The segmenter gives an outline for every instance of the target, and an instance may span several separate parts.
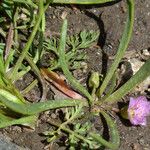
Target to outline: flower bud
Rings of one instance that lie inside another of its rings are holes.
[[[97,72],[92,72],[92,73],[89,79],[89,87],[90,87],[93,88],[91,87],[98,88],[99,84],[99,73]]]
[[[123,107],[120,111],[120,114],[123,119],[128,119],[128,114],[127,109],[128,111],[128,106]]]

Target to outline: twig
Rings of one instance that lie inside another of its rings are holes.
[[[13,24],[11,24],[9,29],[6,41],[6,44],[4,52],[4,60],[6,61],[7,58],[10,52],[13,41],[14,32],[13,29]]]

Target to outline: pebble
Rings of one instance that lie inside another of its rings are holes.
[[[131,58],[133,59],[129,59],[128,62],[130,62],[133,73],[134,74],[141,68],[144,63],[145,62],[143,62],[140,60],[136,58]],[[150,76],[148,77],[141,83],[136,87],[138,88],[135,88],[135,91],[140,91],[140,93],[144,93],[145,90],[148,90],[148,88],[150,85]]]
[[[19,146],[12,142],[11,143],[11,139],[7,136],[2,134],[0,134],[0,150],[31,150],[27,148],[23,148]]]

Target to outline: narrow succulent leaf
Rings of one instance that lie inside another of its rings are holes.
[[[24,104],[19,98],[7,91],[3,89],[0,89],[0,95],[4,96],[5,97],[11,101],[15,103]]]
[[[116,55],[114,61],[107,74],[101,86],[98,91],[98,96],[101,96],[106,88],[114,73],[117,68],[119,63],[122,58],[123,57],[128,45],[131,38],[132,30],[133,30],[134,16],[134,0],[127,0],[128,8],[128,14],[126,23],[122,38],[120,42],[120,44]]]
[[[104,117],[106,120],[109,130],[110,130],[111,142],[109,142],[104,139],[99,135],[92,133],[90,133],[90,136],[98,142],[110,149],[115,150],[117,150],[120,144],[120,140],[119,135],[116,124],[114,122],[105,112],[101,112],[101,113]]]
[[[50,109],[54,109],[64,107],[68,107],[80,105],[86,106],[88,105],[86,101],[84,100],[67,99],[61,100],[49,100],[45,102],[42,102],[31,104],[32,103],[28,104],[18,104],[11,101],[4,97],[5,96],[0,95],[0,101],[10,109],[18,113],[26,115],[32,115],[37,114]]]
[[[39,7],[37,5],[30,0],[13,0],[13,2],[25,4],[29,5],[34,8],[37,9]]]
[[[137,85],[139,84],[149,76],[150,76],[150,59],[148,60],[147,60],[145,64],[139,69],[137,73],[133,76],[122,86],[116,91],[107,98],[106,98],[104,102],[112,103],[116,102],[122,98],[124,96],[130,91]]]
[[[67,32],[67,20],[65,19],[63,23],[61,34],[60,42],[58,51],[60,56],[59,61],[64,74],[65,74],[66,77],[73,87],[79,91],[85,96],[87,97],[90,103],[92,102],[92,98],[91,96],[85,88],[75,79],[71,73],[68,68],[68,65],[66,60],[65,51],[66,40]]]
[[[53,0],[53,3],[58,3],[71,4],[99,4],[111,2],[115,2],[117,0]]]
[[[14,101],[16,99],[16,102],[18,102],[18,103],[26,103],[26,101],[23,96],[20,94],[19,90],[12,83],[5,75],[1,75],[1,78],[0,79],[2,79],[0,81],[2,80],[2,83],[0,82],[0,91],[1,91],[1,95],[3,95],[5,97],[5,96],[8,97],[9,100],[9,97],[10,97],[10,100],[13,97],[14,98]],[[17,97],[17,98],[15,98],[13,96]],[[18,100],[17,100],[18,97]]]
[[[5,71],[5,66],[4,68],[5,64],[4,66],[4,61],[1,53],[0,55],[0,73],[2,73],[2,75]]]
[[[37,118],[39,118],[35,115],[31,116],[23,117],[19,119],[15,119],[13,120],[0,122],[0,128],[4,128],[12,125],[20,125],[29,126],[29,127],[34,129],[36,124]]]
[[[12,19],[13,9],[13,2],[11,1],[3,1],[1,4],[2,7],[4,8],[5,12],[9,17],[10,18]]]
[[[8,56],[7,55],[7,59],[5,61],[5,67],[6,73],[8,71],[9,67],[10,64],[13,59],[13,56],[15,52],[16,51],[11,49]]]
[[[35,74],[36,74],[38,78],[41,83],[42,87],[42,94],[41,101],[44,101],[46,98],[46,85],[44,80],[39,69],[33,61],[33,59],[28,55],[26,55],[25,59],[27,60]]]
[[[2,122],[14,120],[11,118],[6,116],[0,112],[0,125]]]

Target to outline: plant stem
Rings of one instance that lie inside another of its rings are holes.
[[[35,73],[40,81],[42,85],[42,89],[43,91],[41,101],[44,101],[46,98],[46,93],[47,89],[46,91],[46,85],[43,77],[42,76],[40,71],[33,61],[32,58],[31,59],[29,55],[26,55],[25,58],[28,62],[30,65],[32,69]]]
[[[31,90],[37,85],[38,81],[36,78],[35,80],[33,80],[29,86],[28,86],[22,91],[21,92],[23,95],[27,93]]]

